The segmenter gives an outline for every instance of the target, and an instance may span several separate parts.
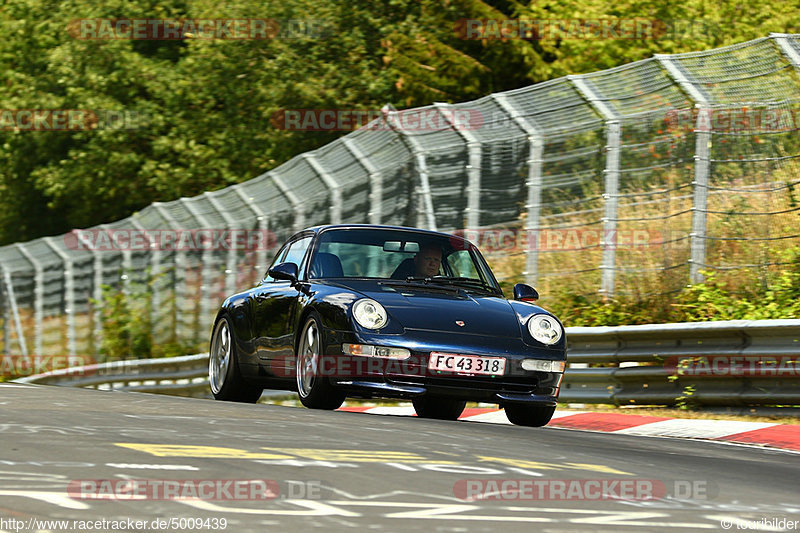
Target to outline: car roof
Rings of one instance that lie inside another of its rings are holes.
[[[465,237],[458,235],[419,228],[412,227],[385,225],[363,224],[329,224],[327,225],[320,225],[307,228],[297,233],[307,232],[311,231],[317,234],[324,230],[335,229],[369,229],[392,230],[411,231],[441,237],[457,237],[469,242]]]

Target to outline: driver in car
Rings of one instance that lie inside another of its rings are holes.
[[[440,247],[432,245],[424,245],[414,257],[415,273],[416,277],[432,277],[438,275],[442,258],[442,251]]]
[[[438,246],[431,244],[421,244],[419,250],[413,258],[408,258],[402,261],[390,277],[396,279],[405,279],[409,277],[429,278],[439,274],[442,258],[442,249]]]

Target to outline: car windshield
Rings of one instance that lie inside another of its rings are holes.
[[[389,280],[400,282],[420,282],[453,285],[466,289],[472,288],[497,292],[501,291],[488,267],[475,246],[460,237],[429,234],[415,231],[366,228],[328,229],[321,233],[309,273],[309,278],[365,278]]]

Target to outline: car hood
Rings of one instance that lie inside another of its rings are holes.
[[[398,284],[380,284],[373,281],[356,280],[344,282],[337,280],[336,284],[362,294],[381,303],[393,319],[397,320],[406,329],[428,330],[466,334],[521,338],[521,330],[518,316],[507,300],[498,296],[489,296],[461,291],[452,291],[438,290],[443,286],[417,286]]]

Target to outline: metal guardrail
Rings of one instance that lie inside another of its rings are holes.
[[[730,321],[606,327],[567,327],[569,367],[562,385],[560,400],[566,403],[629,405],[690,405],[700,407],[723,407],[800,405],[800,320],[764,320],[760,321]],[[208,353],[175,358],[124,361],[65,369],[19,379],[15,382],[170,394],[184,396],[209,397],[207,377]]]
[[[569,367],[565,375],[560,396],[561,401],[622,405],[688,405],[700,407],[718,407],[800,405],[800,320],[733,321],[606,327],[583,327],[567,328]]]
[[[61,369],[41,374],[20,378],[13,381],[18,383],[41,384],[88,388],[103,390],[146,392],[195,397],[211,397],[208,382],[208,353],[169,358],[136,360],[128,360]]]

